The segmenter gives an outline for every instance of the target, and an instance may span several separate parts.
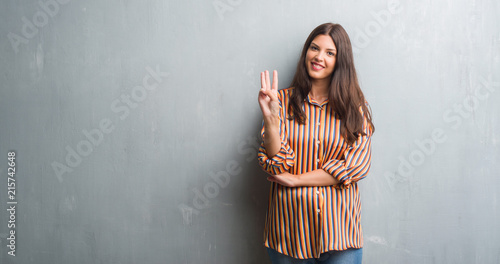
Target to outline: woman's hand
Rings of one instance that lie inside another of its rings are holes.
[[[265,119],[270,118],[275,120],[279,120],[279,103],[277,95],[278,87],[278,75],[276,70],[273,71],[273,81],[271,87],[269,73],[267,70],[265,72],[261,72],[261,88],[259,92],[258,99],[261,110],[263,115]]]
[[[286,172],[276,175],[272,175],[268,177],[267,178],[268,181],[275,182],[284,186],[289,187],[297,187],[298,177],[300,175],[295,175],[288,172]]]

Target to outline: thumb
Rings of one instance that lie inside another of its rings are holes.
[[[268,96],[269,96],[272,101],[278,101],[278,96],[277,98],[276,92],[275,94],[272,90],[268,89],[263,92]]]

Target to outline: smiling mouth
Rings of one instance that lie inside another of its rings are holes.
[[[315,63],[311,63],[313,69],[316,70],[322,70],[324,67],[320,65]]]

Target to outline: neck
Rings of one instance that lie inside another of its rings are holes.
[[[314,80],[313,79],[310,93],[313,98],[320,99],[327,99],[329,94],[329,80],[327,79],[323,79],[321,80]]]

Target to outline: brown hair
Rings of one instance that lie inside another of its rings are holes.
[[[363,125],[364,121],[362,113],[366,116],[369,126],[371,126],[373,133],[375,129],[372,120],[371,112],[360,88],[357,77],[353,59],[353,55],[351,43],[348,34],[340,24],[326,23],[317,27],[311,32],[304,45],[301,54],[293,80],[290,86],[295,88],[290,100],[289,119],[295,119],[301,124],[305,123],[306,116],[301,106],[311,89],[311,81],[305,63],[306,54],[314,38],[318,35],[327,35],[331,37],[336,46],[337,52],[336,62],[330,80],[328,99],[337,118],[341,119],[341,134],[346,141],[350,144],[357,140],[360,135],[366,135],[363,131]]]

